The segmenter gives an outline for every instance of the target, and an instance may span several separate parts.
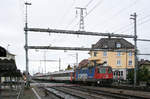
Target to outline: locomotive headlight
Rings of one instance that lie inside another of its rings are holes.
[[[100,81],[97,81],[97,84],[100,84]]]
[[[108,78],[108,75],[104,76],[107,78]]]

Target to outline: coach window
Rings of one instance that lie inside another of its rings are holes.
[[[80,74],[80,71],[78,69],[78,74]]]
[[[82,74],[82,70],[80,70],[80,74]]]
[[[86,70],[84,70],[84,73],[86,73]]]

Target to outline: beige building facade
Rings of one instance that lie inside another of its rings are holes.
[[[111,66],[113,70],[114,78],[115,79],[121,79],[126,80],[127,76],[127,73],[128,69],[133,69],[134,67],[134,46],[129,42],[122,38],[103,38],[99,40],[96,44],[92,45],[92,48],[99,49],[104,49],[101,51],[90,51],[90,56],[91,56],[88,60],[94,63],[95,62],[96,64],[100,64],[105,63],[104,65]]]

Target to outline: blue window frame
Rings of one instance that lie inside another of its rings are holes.
[[[117,52],[117,56],[121,56],[121,52]]]
[[[121,60],[119,60],[121,59],[117,60],[117,66],[121,66]]]
[[[128,55],[131,56],[132,56],[132,52],[129,52]]]
[[[132,60],[129,60],[128,63],[129,66],[132,66]]]
[[[107,56],[107,52],[105,50],[103,53],[103,56]]]

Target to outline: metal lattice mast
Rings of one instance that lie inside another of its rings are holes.
[[[76,7],[77,10],[76,11],[77,14],[79,9],[80,11],[80,18],[79,31],[84,31],[84,11],[86,11],[86,8]]]
[[[134,74],[134,88],[136,86],[137,78],[137,60],[138,62],[137,53],[137,27],[136,20],[137,16],[135,12],[134,14],[132,14],[130,19],[133,19],[134,21],[134,37],[135,35],[134,42],[134,49],[135,49],[134,53],[135,59],[134,57],[135,61]]]
[[[29,63],[28,60],[29,62],[28,55],[28,47],[27,49],[28,45],[28,31],[27,30],[23,30],[25,31],[25,47],[26,61],[26,80],[27,84],[26,84],[28,88],[29,82],[29,76],[28,73],[29,75],[29,70],[28,65],[29,67]],[[26,1],[25,5],[26,7],[25,20],[25,29],[28,29],[28,19],[27,21],[28,17],[27,10],[28,5],[31,5],[31,3],[27,3]]]

